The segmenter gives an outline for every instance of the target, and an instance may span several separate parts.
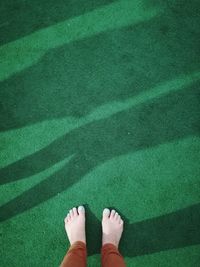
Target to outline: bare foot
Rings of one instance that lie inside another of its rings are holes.
[[[118,249],[119,241],[120,241],[123,230],[123,221],[118,213],[114,210],[113,209],[110,213],[110,210],[106,208],[103,212],[102,225],[102,230],[103,234],[102,241],[102,245],[106,244],[107,243],[111,243],[115,245]]]
[[[86,245],[85,226],[85,210],[83,206],[79,206],[78,209],[74,207],[74,208],[70,210],[67,216],[64,220],[65,224],[65,229],[69,240],[71,245],[77,241],[81,241],[85,243]]]

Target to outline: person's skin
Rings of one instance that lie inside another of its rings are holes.
[[[103,232],[102,241],[102,246],[105,244],[109,243],[115,245],[118,249],[119,241],[120,241],[123,230],[123,221],[118,213],[114,210],[111,211],[107,208],[103,210],[102,219],[102,234]],[[86,245],[85,224],[85,210],[83,206],[79,206],[78,208],[74,208],[70,210],[68,214],[64,220],[65,224],[65,229],[69,240],[71,245],[72,245],[77,241],[81,241],[85,243]]]

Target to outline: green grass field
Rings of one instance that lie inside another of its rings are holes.
[[[187,1],[177,0],[65,0],[52,1],[3,0],[0,4],[0,215],[0,267],[59,266],[69,245],[64,229],[64,218],[70,208],[82,204],[86,205],[87,215],[88,267],[100,267],[101,223],[101,214],[104,207],[116,208],[121,214],[126,224],[120,248],[128,267],[200,267],[200,26],[200,2],[196,0]]]

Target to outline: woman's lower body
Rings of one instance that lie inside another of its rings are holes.
[[[65,220],[65,226],[68,237],[71,245],[68,251],[61,264],[61,267],[86,267],[87,259],[87,253],[85,233],[85,211],[82,206],[77,209],[75,208],[71,209]],[[118,245],[122,234],[123,228],[123,222],[121,218],[117,212],[113,210],[111,212],[106,208],[103,212],[102,225],[102,230],[103,234],[102,241],[101,257],[102,267],[125,267],[125,263],[123,258],[118,249]]]

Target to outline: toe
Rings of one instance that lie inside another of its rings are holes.
[[[119,214],[118,219],[119,224],[121,220],[121,216]]]
[[[112,217],[113,219],[116,212],[115,210],[112,210],[110,215],[111,219]]]
[[[67,223],[68,221],[67,215],[64,219],[64,222]]]
[[[104,219],[108,218],[110,214],[110,210],[107,208],[106,207],[103,211],[103,217]]]
[[[116,212],[114,216],[114,219],[117,220],[118,220],[119,214]]]
[[[67,217],[67,221],[70,221],[71,219],[71,215],[68,213]]]
[[[69,223],[70,219],[69,214],[67,214],[68,215],[64,218],[64,222],[65,224]]]
[[[84,216],[85,214],[85,208],[83,206],[79,206],[78,209],[78,211],[79,215]]]
[[[71,217],[72,218],[74,214],[72,208],[69,212]]]
[[[74,206],[73,211],[74,216],[77,216],[78,215],[77,208],[75,208]]]

